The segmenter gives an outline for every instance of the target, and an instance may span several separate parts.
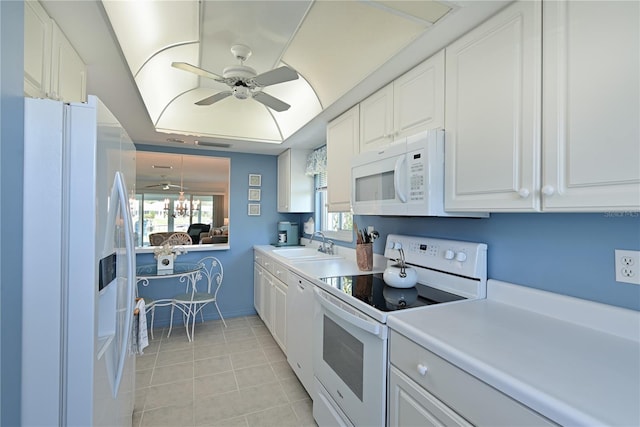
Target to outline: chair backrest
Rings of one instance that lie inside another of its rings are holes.
[[[207,232],[211,229],[209,224],[198,223],[194,223],[189,226],[189,227],[187,231],[192,240],[193,244],[198,244],[199,242],[200,237],[200,233]]]
[[[192,245],[192,240],[188,233],[183,232],[175,232],[167,238],[163,244],[178,245]]]
[[[209,256],[197,261],[204,266],[201,271],[201,275],[207,280],[207,288],[206,292],[215,295],[216,297],[223,280],[223,267],[221,262],[215,257]],[[197,290],[201,292],[205,290]]]
[[[151,246],[161,246],[167,238],[168,236],[169,235],[165,232],[155,232],[157,233],[153,233],[149,234],[149,241]]]

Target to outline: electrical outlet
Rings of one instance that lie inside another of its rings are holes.
[[[615,249],[615,267],[616,281],[620,282],[636,284],[640,285],[640,251],[624,250],[619,250]]]

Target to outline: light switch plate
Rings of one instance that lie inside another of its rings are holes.
[[[615,249],[615,267],[616,281],[619,282],[635,284],[640,285],[640,251],[626,250],[621,250]]]

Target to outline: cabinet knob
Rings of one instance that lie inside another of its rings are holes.
[[[421,376],[425,376],[428,370],[427,366],[426,366],[422,364],[418,364],[417,366],[417,370],[418,372]]]
[[[524,199],[529,197],[530,193],[530,191],[529,190],[525,188],[521,188],[518,192],[518,195],[522,198]]]
[[[554,194],[555,194],[555,188],[551,185],[544,185],[541,190],[542,194],[547,195],[545,196],[550,196]]]

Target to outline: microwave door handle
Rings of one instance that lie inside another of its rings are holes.
[[[403,165],[406,161],[406,156],[403,155],[396,161],[394,169],[394,188],[397,195],[399,199],[402,203],[406,203],[407,199],[404,186],[404,180],[401,181],[401,172],[403,169]]]

